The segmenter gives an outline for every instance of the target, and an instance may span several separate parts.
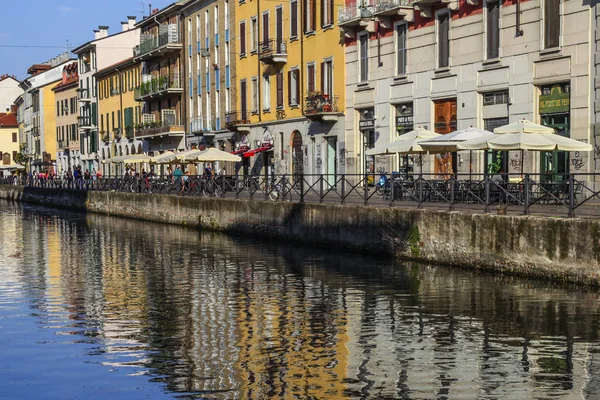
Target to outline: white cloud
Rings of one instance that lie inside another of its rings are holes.
[[[70,14],[75,11],[73,8],[66,6],[62,5],[57,8],[57,9],[60,14],[64,17],[66,17]]]

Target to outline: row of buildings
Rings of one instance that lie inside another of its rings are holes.
[[[33,165],[55,165],[58,171],[80,164],[84,169],[107,169],[111,158],[131,154],[157,154],[169,150],[212,146],[241,155],[240,173],[360,174],[381,169],[391,171],[403,168],[404,158],[387,156],[365,156],[367,150],[390,142],[419,125],[442,134],[470,126],[488,129],[524,118],[553,127],[560,134],[595,145],[600,119],[600,36],[596,5],[562,0],[347,0],[341,5],[329,0],[211,0],[183,0],[151,13],[140,21],[128,16],[117,33],[110,34],[106,26],[97,27],[94,38],[68,53],[29,69],[30,77],[19,83],[22,93],[17,100],[20,144]],[[600,150],[588,153],[531,153],[509,152],[476,156],[477,164],[500,161],[505,170],[516,173],[524,166],[531,171],[556,172],[597,172]],[[474,162],[461,154],[434,155],[422,170],[439,174],[472,171]]]

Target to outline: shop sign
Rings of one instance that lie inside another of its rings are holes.
[[[370,130],[374,130],[375,128],[375,119],[366,119],[364,120],[360,120],[359,123],[359,130],[364,131]]]
[[[401,127],[412,126],[413,124],[413,116],[411,115],[409,116],[397,116],[396,119],[396,125],[397,127]]]
[[[541,95],[539,98],[539,110],[540,114],[545,114],[562,113],[569,112],[570,108],[570,94],[562,92],[559,86],[555,86],[551,89],[551,93],[547,95]]]

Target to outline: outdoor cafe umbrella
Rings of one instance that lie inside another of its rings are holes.
[[[148,163],[152,161],[152,157],[146,155],[141,154],[137,155],[133,155],[127,156],[121,162],[133,164],[142,163]]]
[[[169,164],[176,160],[176,155],[173,151],[168,151],[166,152],[153,157],[152,158],[150,162],[153,164]]]
[[[493,137],[494,133],[484,130],[471,127],[465,129],[459,130],[424,141],[419,144],[425,150],[431,152],[440,153],[455,152],[459,150],[458,145],[469,140],[489,138]],[[472,151],[469,151],[469,172],[472,173]]]
[[[190,149],[192,150],[182,151],[184,152],[175,153],[175,157],[177,160],[184,161],[190,161],[192,160],[187,157],[189,156],[196,155],[201,152],[200,150],[196,149]]]
[[[438,134],[420,127],[416,129],[400,136],[397,140],[381,148],[376,148],[366,151],[365,155],[381,155],[400,154],[404,155],[411,154],[417,154],[422,155],[422,153],[426,151],[420,146],[420,142],[436,137],[441,136]],[[421,164],[421,172],[422,170],[422,162]]]
[[[241,161],[241,157],[232,154],[215,148],[212,148],[202,151],[197,154],[191,154],[185,158],[192,161],[201,162],[214,162],[218,161],[231,162],[237,162]]]

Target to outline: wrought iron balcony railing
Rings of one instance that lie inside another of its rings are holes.
[[[170,93],[180,93],[183,89],[179,78],[179,74],[173,74],[168,76],[162,76],[154,78],[146,82],[135,88],[134,95],[135,99],[139,100],[148,97],[158,96]]]

